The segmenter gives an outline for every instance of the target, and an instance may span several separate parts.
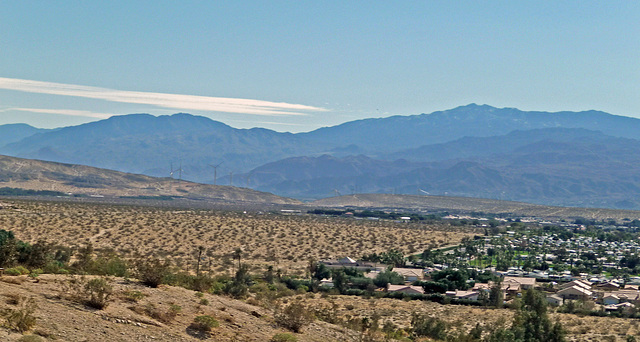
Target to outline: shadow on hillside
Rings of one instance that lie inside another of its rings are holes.
[[[185,330],[187,334],[193,337],[203,340],[205,340],[211,337],[211,334],[208,332],[193,328],[194,327],[189,326]]]

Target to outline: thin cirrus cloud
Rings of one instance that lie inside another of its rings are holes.
[[[17,111],[36,113],[55,114],[59,115],[72,116],[85,117],[102,119],[106,119],[114,115],[112,114],[103,113],[99,113],[88,111],[82,110],[60,109],[52,109],[32,108],[28,108],[14,107],[0,110],[0,112]]]
[[[205,96],[175,94],[118,90],[87,86],[28,80],[8,78],[0,78],[0,89],[5,89],[25,92],[79,97],[126,103],[151,105],[165,108],[221,112],[272,116],[283,115],[294,115],[303,116],[310,112],[327,111],[322,108],[296,104],[273,102],[249,99],[211,97]]]

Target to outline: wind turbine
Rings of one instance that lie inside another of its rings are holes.
[[[232,186],[233,175],[233,171],[231,171],[230,174],[230,186]]]
[[[182,174],[183,170],[182,167],[182,163],[180,160],[179,168],[177,170],[179,173],[179,181],[183,180],[182,179]]]
[[[179,180],[183,179],[182,178],[182,171],[183,173],[182,164],[180,160],[179,168],[175,169],[173,169],[173,163],[170,164],[170,176],[172,179],[174,174],[177,170],[179,173]]]
[[[214,170],[214,183],[212,184],[216,185],[217,179],[217,168],[224,162],[222,162],[216,165],[208,164],[208,166],[212,167]]]

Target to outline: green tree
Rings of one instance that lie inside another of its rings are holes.
[[[225,287],[225,292],[235,298],[245,298],[248,294],[248,290],[253,281],[249,273],[249,266],[246,264],[240,264],[240,265],[232,281],[228,282]]]
[[[386,287],[387,284],[400,285],[404,284],[404,277],[396,272],[389,270],[385,270],[387,271],[381,272],[377,275],[373,281],[374,284],[379,287]]]
[[[397,267],[403,267],[405,264],[405,260],[404,256],[402,252],[396,249],[391,249],[381,254],[381,260],[383,263]]]
[[[53,251],[53,245],[43,240],[40,240],[31,246],[31,250],[26,263],[28,267],[33,268],[39,268],[43,267],[53,260],[54,256]]]
[[[318,263],[315,268],[313,273],[312,274],[312,278],[317,280],[320,281],[323,279],[331,277],[331,271],[326,265],[322,263]]]
[[[489,305],[497,308],[501,308],[503,304],[504,300],[504,293],[502,290],[502,281],[500,278],[498,281],[494,282],[490,289],[489,298]]]
[[[565,341],[564,332],[559,322],[552,324],[547,314],[547,303],[544,295],[540,292],[533,289],[529,289],[524,293],[522,301],[522,306],[514,318],[513,330],[516,332],[516,336],[525,342],[556,342]]]
[[[501,342],[505,341],[522,342],[562,342],[566,341],[564,330],[559,322],[552,323],[547,314],[547,306],[545,296],[540,292],[529,288],[524,294],[522,299],[522,303],[515,316],[512,325],[510,329],[502,328],[495,329],[485,340],[491,342]]]
[[[334,286],[340,293],[344,294],[348,288],[348,277],[345,272],[344,268],[340,269],[334,269],[332,272],[332,278]]]
[[[18,257],[17,245],[17,241],[12,231],[0,230],[0,267],[9,267],[15,265]]]
[[[469,286],[467,282],[469,279],[468,273],[464,270],[446,269],[446,270],[434,272],[430,275],[433,281],[443,283],[448,285],[448,290],[466,290]]]

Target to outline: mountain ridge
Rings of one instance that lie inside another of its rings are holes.
[[[174,197],[213,201],[250,202],[269,204],[298,204],[298,201],[254,190],[242,188],[201,184],[168,178],[157,178],[149,176],[96,168],[87,166],[19,158],[0,155],[0,187],[29,190],[48,191],[78,195],[104,197],[147,197],[151,198]]]
[[[631,208],[640,204],[634,199],[640,162],[637,153],[640,136],[640,120],[596,111],[547,113],[471,104],[429,114],[360,120],[303,133],[281,133],[262,128],[238,129],[204,117],[183,113],[156,117],[148,114],[125,115],[82,125],[37,133],[1,147],[0,152],[7,155],[98,167],[159,177],[177,173],[184,179],[203,183],[240,184],[263,191],[305,199],[362,191],[397,193],[415,193],[421,189],[428,192],[511,199],[561,205],[596,205]]]

